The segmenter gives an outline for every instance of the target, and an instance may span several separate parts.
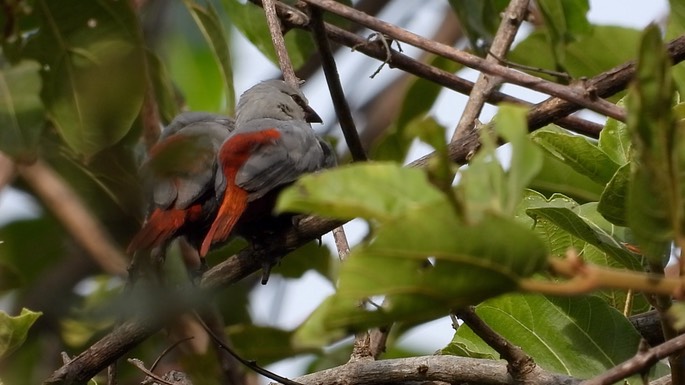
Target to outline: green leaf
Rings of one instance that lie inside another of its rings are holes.
[[[183,0],[186,6],[196,22],[213,51],[223,79],[225,96],[226,113],[229,115],[234,115],[235,98],[233,82],[233,76],[229,46],[229,39],[225,31],[218,14],[210,1],[205,8],[201,6],[192,0]]]
[[[478,54],[484,57],[493,40],[500,23],[500,15],[506,8],[509,2],[506,0],[449,0],[450,5],[458,17],[460,24],[464,30],[470,42],[471,47],[478,52]]]
[[[671,63],[661,39],[661,32],[657,26],[651,26],[646,29],[640,48],[635,81],[626,100],[628,111],[627,125],[631,135],[635,153],[628,195],[627,221],[637,237],[639,245],[653,263],[661,263],[664,256],[661,252],[665,244],[675,237],[685,235],[684,223],[683,184],[683,170],[685,170],[685,152],[682,147],[685,140],[682,134],[683,129],[677,129],[672,110],[674,98],[674,86],[670,73]]]
[[[587,19],[586,15],[590,8],[588,0],[540,0],[537,3],[546,25],[548,29],[554,51],[559,63],[565,63],[566,44],[576,40],[580,37],[587,35],[591,30],[591,25]]]
[[[593,76],[616,66],[626,61],[634,58],[635,50],[639,40],[639,32],[633,29],[611,26],[604,26],[594,25],[589,33],[581,36],[576,40],[567,44],[563,62],[557,62],[551,43],[550,31],[546,30],[536,30],[514,48],[508,56],[509,60],[522,64],[550,70],[563,70],[576,79],[584,76],[588,77]],[[541,75],[535,71],[534,75],[549,79],[549,75]],[[535,52],[534,56],[530,52]]]
[[[547,152],[543,152],[543,164],[541,170],[530,184],[530,188],[534,189],[550,196],[555,193],[561,193],[579,201],[596,201],[600,199],[604,186],[592,180],[586,176],[576,171],[567,164],[559,160]]]
[[[600,134],[598,146],[613,162],[621,166],[627,164],[631,157],[631,151],[632,145],[630,141],[630,135],[626,124],[612,118],[608,118],[606,123]],[[618,106],[624,106],[624,101],[622,100],[617,103]]]
[[[330,277],[331,253],[327,246],[319,244],[319,241],[312,241],[302,246],[290,253],[276,266],[272,269],[272,273],[280,274],[284,277],[289,278],[300,278],[308,271],[313,270],[325,277]]]
[[[227,328],[227,333],[235,347],[242,357],[251,360],[257,361],[260,365],[264,365],[288,358],[298,354],[319,352],[319,349],[292,346],[290,341],[294,332],[270,327],[259,326],[248,324],[241,325],[235,325]]]
[[[599,213],[610,222],[619,226],[628,226],[626,216],[627,208],[627,195],[630,182],[631,164],[625,164],[616,172],[605,188],[599,201],[598,208]]]
[[[546,370],[580,378],[588,378],[598,375],[632,357],[638,348],[640,336],[629,321],[618,312],[597,298],[585,297],[552,298],[539,295],[508,295],[489,300],[477,306],[476,313],[491,327],[509,341],[520,347],[534,359],[536,363]],[[457,331],[453,340],[443,352],[447,353],[463,351],[477,357],[498,355],[466,326],[462,325]]]
[[[527,135],[527,124],[525,118],[526,110],[518,107],[502,105],[495,119],[494,131],[511,144],[511,157],[509,170],[505,171],[495,155],[495,145],[488,128],[481,129],[481,148],[469,163],[468,168],[462,171],[457,190],[466,206],[467,217],[469,221],[477,221],[486,212],[501,213],[507,215],[512,215],[523,196],[524,190],[542,167],[542,152],[529,139]]]
[[[614,226],[609,224],[609,229],[602,228],[597,222],[603,220],[598,214],[593,218],[589,218],[580,211],[580,207],[575,209],[571,209],[567,207],[535,207],[526,209],[526,213],[535,219],[544,218],[565,231],[572,236],[580,239],[598,248],[617,261],[623,266],[635,269],[639,268],[640,266],[636,259],[614,236],[613,231],[615,231]],[[564,253],[567,249],[552,247]],[[594,211],[597,204],[592,203]]]
[[[24,308],[18,316],[12,317],[0,310],[0,358],[7,356],[20,347],[26,339],[29,329],[42,313],[38,312],[33,312]]]
[[[222,3],[233,24],[248,40],[254,44],[257,49],[276,65],[278,64],[278,59],[270,35],[263,10],[259,7],[249,2],[242,4],[237,0],[223,0]],[[308,32],[299,30],[291,30],[285,36],[285,44],[294,68],[296,69],[303,65],[315,51],[315,47]]]
[[[39,96],[41,85],[39,72],[40,66],[37,62],[30,60],[25,60],[15,65],[11,66],[3,62],[0,55],[0,128],[0,151],[10,156],[19,162],[30,162],[35,159],[38,143],[45,121],[45,112]]]
[[[551,155],[562,161],[579,173],[585,175],[594,181],[600,184],[605,184],[609,182],[618,168],[618,164],[614,163],[611,158],[586,138],[578,135],[572,135],[557,129],[547,128],[533,132],[531,135],[532,140],[543,148]]]
[[[116,143],[126,135],[141,108],[145,84],[142,43],[137,33],[139,28],[136,16],[125,1],[113,2],[104,0],[83,2],[76,0],[36,0],[35,10],[40,16],[41,24],[35,37],[28,48],[43,65],[41,73],[43,81],[42,98],[49,117],[68,145],[79,154],[90,156]]]
[[[276,207],[277,212],[309,212],[334,218],[347,219],[358,217],[369,219],[387,220],[401,215],[408,209],[427,202],[442,200],[443,195],[429,183],[426,174],[421,170],[404,168],[395,163],[383,162],[369,162],[342,166],[335,169],[302,177],[292,186],[281,192]]]
[[[393,321],[417,322],[429,320],[444,315],[451,309],[479,302],[486,298],[516,289],[519,280],[541,270],[545,266],[547,250],[539,239],[530,230],[509,219],[487,214],[477,225],[464,225],[448,207],[446,202],[434,202],[416,207],[378,229],[373,241],[354,250],[340,270],[339,287],[324,323],[331,329],[380,325]],[[364,309],[348,305],[376,295],[385,295],[385,303],[382,309]],[[434,266],[426,266],[427,257],[435,257]]]
[[[171,122],[180,112],[173,83],[165,66],[157,55],[153,51],[146,50],[146,61],[149,68],[149,74],[152,85],[154,89],[155,96],[161,120],[165,125]]]

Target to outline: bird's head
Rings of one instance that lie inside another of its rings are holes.
[[[281,80],[275,79],[261,82],[244,92],[241,96],[236,109],[236,121],[237,125],[255,119],[268,118],[287,121],[288,120],[299,120],[309,122],[316,122],[321,123],[322,121],[318,114],[310,107],[306,98],[302,92],[298,89],[289,85]]]

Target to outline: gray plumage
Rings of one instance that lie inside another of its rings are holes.
[[[216,169],[216,155],[222,143],[234,128],[233,120],[226,116],[202,112],[186,112],[177,116],[162,132],[158,143],[152,147],[147,158],[143,164],[141,172],[152,196],[152,207],[185,209],[212,188],[212,183]]]

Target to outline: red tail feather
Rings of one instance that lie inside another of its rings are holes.
[[[170,240],[174,236],[176,231],[184,224],[186,216],[186,211],[177,209],[172,209],[164,211],[158,208],[153,211],[141,229],[134,237],[131,241],[127,249],[127,253],[142,249],[150,249],[159,246],[166,241]]]
[[[209,250],[211,244],[222,241],[228,238],[235,225],[247,206],[248,193],[244,190],[231,183],[228,187],[216,218],[202,243],[200,251],[200,256],[205,256]]]

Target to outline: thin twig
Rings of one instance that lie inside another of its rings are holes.
[[[634,357],[595,377],[581,383],[581,385],[606,385],[613,384],[635,374],[641,373],[647,370],[660,360],[670,356],[675,353],[685,350],[685,335],[680,335],[644,352],[638,352]]]
[[[194,338],[194,336],[190,336],[179,340],[175,342],[164,350],[156,359],[151,366],[149,370],[153,372],[159,363],[166,355],[172,351],[181,344]]]
[[[62,178],[43,161],[39,160],[31,166],[19,166],[18,170],[20,175],[31,187],[60,221],[79,244],[105,272],[116,275],[123,275],[126,271],[127,261],[125,256],[114,243],[104,227],[93,215],[80,198]]]
[[[312,11],[311,19],[310,23],[315,42],[322,60],[322,66],[333,104],[347,145],[354,161],[363,161],[367,160],[367,156],[360,140],[349,106],[345,97],[335,61],[326,33],[321,10],[314,7]]]
[[[535,361],[519,347],[513,344],[486,324],[476,313],[473,307],[467,307],[457,312],[457,316],[477,335],[492,348],[499,353],[501,357],[507,361],[507,369],[517,383],[531,383],[533,378],[529,378],[536,366]]]
[[[527,12],[529,0],[512,0],[505,11],[491,47],[492,54],[486,56],[486,62],[499,63],[498,57],[503,57],[508,51]],[[481,72],[475,84],[463,113],[455,130],[451,140],[455,141],[467,131],[475,129],[476,122],[489,95],[502,84],[503,79],[499,77],[491,77],[485,73]]]
[[[146,368],[145,367],[144,363],[140,360],[135,358],[129,358],[127,361],[133,365],[141,371],[147,376],[162,384],[169,385],[175,385],[175,384],[164,379],[158,376]]]
[[[620,121],[625,121],[625,109],[600,98],[592,92],[580,87],[572,87],[551,82],[502,66],[495,62],[488,62],[474,55],[425,38],[374,17],[365,14],[333,0],[303,0],[306,2],[365,26],[375,31],[386,34],[392,38],[423,49],[493,76],[499,76],[508,82],[564,99],[599,113],[613,118]]]
[[[295,73],[286,48],[280,20],[277,14],[274,2],[276,0],[262,0],[266,16],[267,22],[274,46],[278,57],[279,63],[285,82],[294,87],[299,88],[299,80]]]
[[[198,321],[215,343],[241,363],[255,372],[264,376],[270,379],[286,385],[302,385],[301,383],[288,379],[270,371],[257,365],[255,361],[246,360],[239,355],[230,347],[221,340],[206,324],[196,311],[195,315]]]

